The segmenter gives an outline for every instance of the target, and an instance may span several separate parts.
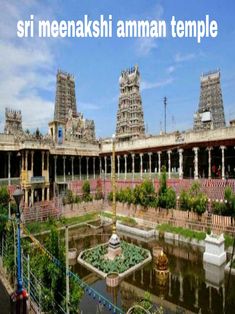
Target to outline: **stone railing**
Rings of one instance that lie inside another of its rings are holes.
[[[31,181],[30,179],[31,183],[44,183],[45,181],[45,177],[43,176],[35,176],[31,177]]]

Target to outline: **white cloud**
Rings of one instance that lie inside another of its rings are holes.
[[[160,88],[167,85],[171,84],[173,82],[173,78],[169,77],[171,78],[167,78],[167,79],[154,82],[150,82],[144,81],[141,83],[141,90],[145,90],[149,89]]]
[[[147,56],[150,52],[158,47],[157,40],[157,38],[138,38],[136,41],[136,51],[139,56]],[[150,20],[154,19],[158,21],[159,20],[162,18],[164,11],[163,5],[157,4],[152,10],[150,14],[147,14],[147,19]],[[142,19],[145,19],[143,16]]]
[[[180,63],[182,62],[189,61],[195,58],[197,56],[193,53],[185,54],[178,53],[176,54],[174,59],[176,63]]]
[[[55,84],[54,61],[53,47],[50,41],[32,38],[28,39],[16,39],[16,21],[24,16],[29,16],[28,11],[34,12],[40,14],[41,8],[38,3],[32,0],[21,0],[14,4],[7,1],[1,1],[0,20],[0,74],[0,116],[1,120],[0,125],[0,131],[3,131],[4,117],[5,107],[9,107],[14,109],[21,110],[23,119],[23,127],[33,129],[37,127],[46,131],[48,122],[53,118],[54,96],[52,101],[48,96],[43,96],[47,91],[55,93]]]
[[[156,49],[157,47],[156,39],[152,38],[141,38],[136,41],[137,48],[137,54],[141,56],[145,56],[149,54],[151,50]]]
[[[168,74],[172,74],[176,69],[176,66],[172,66],[174,65],[170,66],[166,69],[166,73]]]

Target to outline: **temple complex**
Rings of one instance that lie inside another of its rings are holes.
[[[235,167],[235,124],[225,125],[219,73],[204,75],[201,79],[201,93],[198,116],[202,118],[200,122],[194,122],[195,130],[148,136],[145,136],[142,103],[139,88],[139,81],[140,75],[137,65],[133,69],[122,72],[120,79],[120,94],[118,108],[116,133],[117,135],[115,165],[118,182],[133,182],[147,177],[157,180],[163,165],[166,166],[169,182],[172,182],[174,188],[190,179],[207,180],[205,185],[221,185],[229,180],[234,189]],[[0,183],[12,186],[20,183],[25,193],[24,200],[26,206],[30,206],[38,201],[49,200],[69,186],[84,179],[95,179],[110,180],[111,170],[112,139],[96,141],[94,121],[85,119],[77,110],[74,79],[71,75],[60,71],[57,75],[56,98],[54,120],[50,122],[48,134],[42,136],[39,131],[32,134],[23,130],[21,112],[6,109],[4,133],[0,133]],[[204,121],[203,113],[211,117],[210,121]],[[212,91],[218,96],[212,95],[205,100]]]

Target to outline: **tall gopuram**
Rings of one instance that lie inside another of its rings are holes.
[[[75,81],[74,76],[66,72],[60,71],[57,72],[56,95],[55,101],[54,116],[54,120],[49,123],[49,132],[54,141],[61,145],[66,140],[70,141],[79,140],[85,142],[91,142],[96,140],[95,135],[95,125],[93,120],[89,120],[84,118],[82,113],[77,112],[77,108],[75,90]]]
[[[22,116],[21,111],[18,111],[6,108],[5,111],[5,124],[4,133],[16,135],[20,133],[23,133],[22,124]]]
[[[194,116],[194,130],[216,129],[225,127],[225,122],[224,109],[222,95],[220,80],[220,73],[217,69],[217,71],[206,73],[201,75],[200,82],[200,92],[199,109]]]
[[[119,103],[117,115],[116,132],[116,139],[123,141],[127,141],[135,138],[144,137],[145,133],[144,120],[143,114],[142,103],[140,92],[140,75],[139,71],[138,66],[133,67],[133,68],[123,71],[119,79],[120,90]]]
[[[66,72],[60,71],[60,69],[57,73],[56,94],[55,107],[54,116],[54,120],[65,122],[68,115],[70,108],[75,116],[77,111],[76,106],[75,85],[75,83],[74,76]]]

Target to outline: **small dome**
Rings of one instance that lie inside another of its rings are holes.
[[[120,240],[117,234],[112,234],[112,235],[109,241],[110,244],[115,245],[121,242],[120,241]]]

